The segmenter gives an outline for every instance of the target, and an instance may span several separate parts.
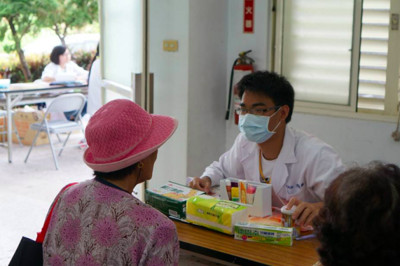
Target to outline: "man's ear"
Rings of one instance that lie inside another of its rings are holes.
[[[289,114],[290,109],[288,105],[284,105],[277,111],[279,112],[281,116],[281,120],[285,121]]]

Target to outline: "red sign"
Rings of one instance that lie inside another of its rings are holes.
[[[244,0],[244,14],[243,19],[244,17],[243,26],[243,32],[246,33],[253,33],[254,31],[254,0]]]

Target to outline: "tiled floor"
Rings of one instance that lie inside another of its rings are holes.
[[[39,146],[34,148],[29,159],[28,163],[24,163],[24,159],[30,147],[17,145],[13,145],[13,163],[8,163],[6,148],[0,147],[0,236],[0,265],[8,265],[9,262],[22,236],[26,236],[35,240],[37,231],[40,231],[50,204],[60,189],[66,184],[72,182],[81,181],[92,178],[92,171],[82,162],[83,150],[76,147],[71,147],[65,150],[59,160],[60,170],[56,171],[52,158],[50,148],[48,145]],[[181,251],[180,265],[201,266],[206,265],[210,266],[215,265],[231,265],[226,263],[200,256],[190,252]],[[69,143],[77,144],[82,137],[79,133],[72,136]]]

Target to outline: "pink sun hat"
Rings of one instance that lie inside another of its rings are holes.
[[[155,151],[172,136],[178,125],[178,120],[168,116],[150,114],[135,103],[129,100],[118,99],[109,102],[103,106],[91,117],[85,131],[85,135],[88,146],[84,154],[84,162],[95,171],[108,173],[122,169],[132,165],[147,157]]]

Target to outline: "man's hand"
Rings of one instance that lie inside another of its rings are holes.
[[[210,177],[206,176],[201,178],[199,177],[194,177],[192,181],[189,184],[190,187],[196,189],[203,191],[207,193],[210,193],[211,185],[211,181]]]
[[[291,198],[286,208],[290,209],[295,205],[297,206],[292,216],[293,219],[297,220],[297,223],[303,226],[313,225],[312,224],[313,219],[318,215],[319,211],[323,206],[323,202],[311,203],[301,201],[296,198]]]

